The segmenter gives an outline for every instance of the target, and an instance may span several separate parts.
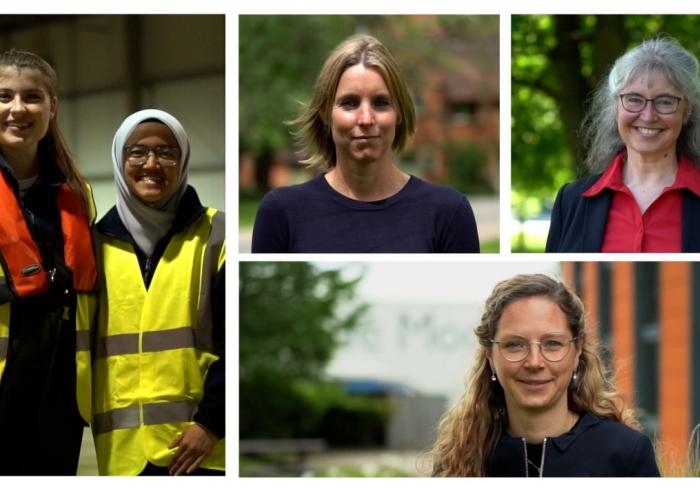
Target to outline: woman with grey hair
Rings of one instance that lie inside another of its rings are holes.
[[[659,38],[646,41],[628,51],[616,61],[607,78],[601,82],[593,97],[591,106],[582,126],[582,134],[589,153],[584,164],[592,176],[562,187],[555,201],[546,248],[546,252],[700,252],[700,232],[694,230],[700,220],[700,170],[700,83],[697,58],[671,38]]]

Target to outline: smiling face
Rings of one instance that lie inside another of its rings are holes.
[[[135,164],[128,159],[128,154],[124,153],[124,167],[125,181],[131,192],[146,204],[153,204],[169,199],[175,192],[178,186],[178,182],[180,166],[180,158],[175,165],[163,165],[156,156],[155,152],[148,152],[146,162],[142,165]],[[126,141],[127,148],[136,145],[142,145],[152,149],[161,146],[178,147],[178,144],[171,130],[164,123],[148,122],[139,124]]]
[[[689,115],[689,109],[687,100],[681,100],[676,111],[670,114],[661,114],[656,111],[651,101],[647,102],[642,111],[636,113],[625,110],[618,99],[617,112],[617,123],[619,133],[628,150],[628,154],[637,155],[644,159],[652,160],[675,154],[676,143],[680,134],[681,130]],[[636,78],[621,90],[620,94],[634,93],[647,99],[651,99],[661,96],[683,97],[682,93],[672,85],[662,73],[656,71]]]
[[[364,163],[383,161],[391,162],[393,141],[395,136],[397,121],[397,112],[388,88],[381,75],[377,70],[360,65],[355,65],[345,70],[338,83],[331,113],[331,131],[336,150],[338,164],[350,161]]]
[[[1,67],[0,72],[0,151],[36,155],[39,141],[44,138],[48,130],[51,118],[55,115],[56,105],[56,99],[51,96],[42,76],[38,71],[30,69],[19,69],[12,67]]]
[[[498,323],[494,340],[502,343],[493,346],[488,355],[490,365],[505,393],[506,405],[510,414],[549,411],[567,411],[567,391],[582,350],[574,343],[568,344],[573,337],[568,325],[566,316],[554,301],[544,296],[534,296],[514,301],[505,307]],[[532,344],[526,358],[521,361],[513,362],[506,360],[500,351],[503,342],[508,340],[528,343],[533,341],[544,342],[560,341],[567,342],[568,348],[568,352],[561,361],[553,362],[545,359],[537,345]]]

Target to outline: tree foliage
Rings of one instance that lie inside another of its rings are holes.
[[[307,262],[243,262],[240,266],[240,333],[239,348],[240,370],[240,434],[242,438],[263,437],[300,437],[313,428],[323,409],[323,399],[337,399],[337,390],[322,385],[323,370],[346,335],[351,332],[368,306],[354,302],[354,290],[360,278],[347,279],[339,269],[322,270]]]
[[[700,55],[700,39],[696,36],[700,25],[700,16],[629,15],[625,16],[565,15],[512,16],[512,103],[511,172],[514,211],[524,217],[531,215],[532,207],[542,207],[542,200],[551,203],[558,187],[584,174],[576,168],[586,154],[577,133],[585,111],[586,99],[617,58],[629,48],[646,39],[662,35],[672,36],[691,52]]]

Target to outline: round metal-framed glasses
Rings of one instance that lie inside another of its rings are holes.
[[[558,337],[559,336],[546,338],[540,341],[529,341],[525,339],[516,337],[503,339],[499,341],[491,340],[492,344],[496,345],[500,353],[506,361],[513,362],[519,362],[524,360],[528,357],[532,344],[537,345],[541,354],[547,361],[554,362],[562,361],[570,352],[572,343],[576,340],[576,336],[572,338]]]
[[[673,114],[678,108],[680,102],[684,98],[671,95],[662,95],[652,98],[645,98],[644,96],[634,93],[619,94],[622,106],[627,111],[633,113],[641,112],[646,106],[647,102],[652,102],[653,108],[658,114]]]
[[[175,146],[163,145],[156,146],[152,148],[141,144],[129,145],[124,147],[127,161],[133,165],[141,166],[146,163],[151,152],[153,152],[158,163],[162,166],[174,166],[178,164],[181,153],[179,148]]]

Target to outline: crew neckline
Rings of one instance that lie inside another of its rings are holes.
[[[390,206],[401,200],[404,197],[415,190],[419,183],[419,179],[413,175],[409,174],[409,178],[405,185],[396,193],[386,198],[380,200],[368,201],[355,200],[344,195],[339,192],[332,187],[325,177],[325,174],[320,174],[316,179],[319,183],[323,191],[331,196],[333,200],[355,210],[364,210],[368,211],[381,210]]]

